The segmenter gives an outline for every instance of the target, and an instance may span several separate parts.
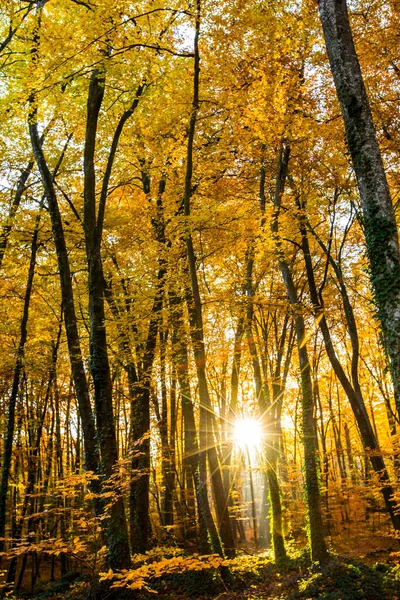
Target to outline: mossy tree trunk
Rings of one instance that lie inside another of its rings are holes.
[[[352,344],[351,370],[352,380],[346,375],[345,370],[339,359],[335,349],[324,309],[322,288],[318,294],[307,230],[304,216],[299,217],[299,227],[301,235],[301,244],[305,262],[309,292],[317,322],[321,331],[327,355],[336,376],[343,388],[349,401],[359,429],[364,448],[371,450],[370,461],[380,483],[384,502],[395,530],[400,530],[400,516],[396,511],[396,503],[393,499],[393,490],[383,457],[380,450],[377,435],[372,426],[365,404],[359,381],[358,371],[359,355],[359,344],[357,327],[353,311],[348,298],[343,278],[339,279],[341,292],[344,302],[346,321]],[[306,204],[297,197],[297,205],[300,215],[305,215]],[[340,452],[338,458],[341,472],[345,470],[345,466],[341,459],[344,453]],[[341,274],[339,267],[332,258],[332,262],[336,267],[336,275]],[[335,440],[338,445],[341,438],[335,435]]]
[[[328,56],[344,121],[348,145],[357,179],[362,207],[367,249],[370,265],[370,276],[386,349],[389,356],[397,410],[400,416],[400,254],[396,219],[368,99],[353,39],[345,0],[319,0],[319,11],[323,29]]]
[[[301,386],[302,414],[302,430],[304,454],[304,463],[309,529],[309,535],[312,560],[324,563],[328,561],[329,557],[324,536],[324,526],[322,514],[318,472],[318,451],[317,430],[314,413],[314,403],[311,367],[308,355],[305,324],[301,306],[291,270],[284,255],[279,230],[279,216],[286,179],[290,154],[290,146],[280,148],[274,202],[275,211],[271,225],[271,231],[276,247],[276,252],[282,277],[286,288],[288,299],[292,308],[296,334]]]

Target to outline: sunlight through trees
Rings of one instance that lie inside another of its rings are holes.
[[[289,2],[282,0],[172,2],[83,0],[9,0],[0,7],[0,411],[0,533],[1,593],[33,598],[55,580],[76,598],[137,598],[156,591],[163,597],[202,597],[218,597],[241,583],[266,594],[267,572],[278,588],[291,568],[300,570],[305,581],[283,595],[314,594],[305,570],[312,561],[322,581],[354,575],[380,587],[365,598],[396,598],[398,577],[386,563],[375,577],[367,565],[350,566],[334,556],[346,554],[351,540],[355,556],[369,557],[361,548],[384,540],[394,562],[400,528],[400,344],[400,259],[397,224],[400,193],[400,64],[398,54],[399,8],[395,2],[330,0]]]

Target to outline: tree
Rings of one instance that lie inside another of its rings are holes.
[[[301,306],[291,270],[283,255],[281,243],[279,236],[279,214],[281,207],[281,201],[286,180],[291,147],[287,146],[279,150],[279,155],[274,202],[275,213],[271,226],[271,230],[276,246],[276,251],[280,270],[286,287],[288,298],[293,310],[293,316],[295,324],[301,383],[302,411],[302,432],[303,438],[307,504],[308,512],[311,552],[312,560],[318,561],[322,564],[328,561],[328,553],[324,537],[324,532],[318,476],[318,454],[317,433],[314,412],[314,403],[310,361],[308,356],[305,324]]]
[[[370,274],[378,313],[386,348],[390,361],[397,411],[400,416],[400,255],[397,226],[394,210],[380,149],[378,144],[369,102],[351,32],[346,0],[320,0],[319,9],[328,56],[345,125],[347,141],[357,179],[362,206],[367,248],[370,265]]]

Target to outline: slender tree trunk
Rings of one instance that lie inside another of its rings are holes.
[[[12,452],[15,424],[15,411],[24,359],[25,346],[27,338],[27,328],[32,291],[36,262],[39,228],[42,206],[36,217],[34,230],[31,245],[31,255],[26,289],[25,294],[23,313],[20,328],[20,339],[17,351],[16,362],[14,370],[13,382],[9,402],[7,425],[7,430],[4,447],[2,470],[0,490],[0,551],[3,551],[6,523],[6,503],[8,490],[8,486],[12,457]]]
[[[192,235],[188,225],[186,225],[184,236],[186,244],[191,286],[191,294],[192,298],[188,298],[188,306],[191,317],[191,329],[199,388],[201,433],[205,435],[205,443],[209,465],[221,538],[227,553],[231,555],[234,551],[234,543],[229,514],[227,494],[223,484],[219,461],[215,445],[214,434],[215,421],[212,417],[212,409],[206,375],[206,354],[205,349],[201,299],[198,281],[196,261]],[[200,62],[199,51],[200,17],[200,0],[197,0],[196,9],[195,35],[194,46],[194,75],[192,108],[189,127],[187,146],[186,169],[183,203],[185,216],[190,217],[190,202],[192,194],[193,154],[193,149],[197,115],[199,108],[199,84]]]
[[[159,340],[161,373],[160,377],[161,387],[161,417],[159,425],[161,442],[162,460],[161,468],[162,472],[162,485],[163,491],[161,504],[162,524],[165,526],[172,526],[174,522],[174,514],[173,510],[174,504],[173,500],[175,477],[174,452],[171,443],[171,437],[169,434],[174,428],[173,420],[174,416],[170,410],[170,427],[168,427],[168,399],[166,379],[166,350],[167,332],[160,332]]]
[[[99,218],[97,218],[96,201],[96,182],[94,160],[96,137],[99,114],[104,94],[104,73],[96,70],[92,73],[89,87],[84,155],[84,226],[88,272],[89,311],[90,327],[90,368],[94,386],[97,432],[104,473],[109,482],[114,475],[118,459],[118,455],[112,399],[112,386],[107,347],[107,339],[105,323],[104,291],[104,281],[101,256],[102,223],[105,199],[101,198],[99,209]],[[131,562],[127,528],[122,493],[117,490],[117,495],[111,506],[107,520],[108,562],[111,569],[129,568]]]
[[[253,373],[260,414],[264,429],[270,434],[270,438],[265,445],[266,462],[267,462],[266,470],[272,513],[271,529],[275,560],[278,563],[286,559],[286,552],[283,535],[281,495],[277,471],[278,458],[276,437],[277,429],[276,424],[277,404],[282,398],[281,390],[278,388],[276,379],[274,389],[275,395],[271,403],[269,388],[267,382],[263,380],[261,367],[256,345],[252,326],[254,314],[254,307],[253,302],[254,292],[252,280],[253,262],[252,250],[250,249],[246,272],[246,296],[248,300],[246,326],[246,335],[253,367]]]
[[[135,399],[132,406],[131,425],[131,434],[132,442],[137,443],[132,459],[132,480],[130,488],[130,536],[133,553],[142,553],[147,550],[150,531],[149,502],[150,447],[150,393],[151,373],[156,347],[160,316],[163,303],[164,280],[166,275],[165,265],[158,270],[157,289],[153,303],[142,368],[140,374],[139,382],[136,386]]]
[[[322,515],[318,473],[318,453],[317,432],[314,414],[314,404],[310,362],[308,356],[305,325],[301,307],[291,271],[283,255],[279,233],[278,218],[285,184],[290,153],[290,148],[286,147],[279,152],[278,170],[274,202],[275,212],[271,227],[272,234],[275,241],[279,266],[287,292],[288,298],[292,307],[296,333],[301,383],[302,413],[302,427],[305,469],[306,495],[308,511],[309,529],[312,561],[326,562],[329,558],[324,537],[324,527]]]
[[[263,482],[263,493],[261,505],[260,519],[259,530],[259,544],[261,548],[269,548],[271,544],[271,539],[270,520],[269,516],[270,508],[269,489],[267,476],[264,473]]]
[[[93,414],[90,402],[88,387],[83,361],[78,331],[69,261],[62,221],[52,177],[42,150],[38,133],[36,108],[30,114],[29,130],[35,158],[41,177],[50,214],[54,241],[57,257],[61,288],[62,304],[72,375],[80,415],[82,422],[85,450],[85,465],[87,470],[99,474],[99,455],[96,443],[96,433]],[[101,488],[95,479],[91,484],[92,491],[98,495]],[[102,512],[101,501],[95,500],[94,504],[97,515]]]
[[[332,340],[327,320],[325,315],[322,292],[318,293],[316,284],[306,226],[304,217],[300,217],[300,229],[310,295],[314,310],[323,338],[327,355],[334,371],[348,398],[359,428],[364,447],[373,450],[370,458],[373,468],[377,475],[382,487],[381,489],[385,504],[395,530],[400,530],[400,516],[396,511],[397,506],[393,499],[393,491],[383,458],[380,452],[379,445],[366,409],[358,377],[359,347],[356,323],[352,308],[349,302],[343,279],[340,280],[342,292],[344,298],[346,319],[351,338],[353,350],[351,368],[353,385],[349,380],[337,356]],[[338,456],[339,465],[342,473],[344,467],[343,456]],[[297,198],[297,205],[304,215],[305,206]]]
[[[26,184],[34,166],[34,161],[32,160],[28,162],[26,167],[22,172],[19,178],[15,194],[8,213],[6,224],[2,227],[0,235],[0,268],[1,268],[8,241],[13,225],[13,221],[21,201],[22,196],[26,188]]]
[[[170,401],[170,424],[168,442],[168,469],[166,475],[166,488],[168,491],[168,495],[166,494],[168,498],[168,503],[166,500],[164,509],[166,514],[171,515],[170,524],[174,524],[173,511],[176,483],[176,439],[177,417],[177,412],[176,389],[177,383],[175,375],[174,373],[171,380],[169,399]]]
[[[350,433],[349,428],[347,422],[344,423],[344,428],[346,447],[346,452],[347,454],[350,473],[352,483],[355,484],[357,479],[356,479],[354,463],[353,455],[350,437]]]
[[[194,408],[189,381],[189,358],[185,339],[186,335],[183,320],[183,309],[181,301],[174,293],[170,293],[170,299],[173,327],[173,350],[176,367],[182,405],[182,414],[184,422],[184,461],[190,464],[195,489],[198,512],[200,540],[200,552],[208,553],[211,545],[211,551],[223,555],[221,543],[209,505],[207,486],[205,454],[199,446],[199,440],[197,432]]]
[[[231,507],[235,502],[232,498],[230,492],[232,488],[232,469],[231,464],[232,460],[233,442],[234,423],[237,415],[239,386],[244,328],[245,319],[243,314],[238,319],[235,335],[233,357],[231,375],[230,396],[230,400],[227,412],[225,416],[226,421],[224,426],[226,437],[224,441],[224,451],[222,467],[223,469],[223,481],[225,490],[229,491],[229,495],[228,502]],[[231,515],[231,520],[233,532],[238,531],[241,539],[245,537],[243,523],[242,519],[237,520],[235,514],[235,510],[233,515]]]
[[[132,552],[137,553],[144,553],[148,548],[149,538],[151,531],[149,508],[150,444],[150,393],[152,372],[163,304],[165,280],[167,273],[167,265],[164,257],[160,255],[158,259],[158,267],[156,291],[151,311],[148,331],[143,354],[136,369],[130,344],[130,337],[128,327],[121,326],[121,314],[114,296],[111,281],[105,282],[105,294],[120,333],[120,343],[121,353],[124,358],[124,367],[128,376],[129,393],[131,401],[130,428],[130,444],[135,446],[132,453],[131,471],[132,475],[129,500],[130,506],[130,537]],[[163,217],[162,196],[165,189],[165,179],[161,178],[159,184],[156,204],[157,216],[152,222],[157,242],[166,248],[167,244],[165,236],[165,225]],[[148,174],[142,169],[143,190],[150,200],[151,182]],[[125,309],[127,319],[131,321],[129,300],[126,298]],[[174,473],[170,472],[168,480],[173,488]],[[126,297],[127,292],[125,282],[120,280]],[[115,256],[113,260],[118,270]]]
[[[326,430],[324,424],[323,410],[322,405],[317,377],[315,374],[315,376],[313,384],[315,403],[318,407],[320,424],[320,435],[322,450],[323,462],[322,460],[323,467],[321,471],[321,476],[323,480],[324,490],[325,507],[327,524],[328,524],[328,531],[330,531],[330,524],[332,520],[332,517],[329,504],[329,461],[326,442]]]

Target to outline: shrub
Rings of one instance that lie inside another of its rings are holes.
[[[314,565],[310,568],[308,577],[301,579],[298,583],[299,591],[291,595],[290,600],[300,599],[309,600],[393,600],[393,598],[400,598],[399,594],[400,590],[399,581],[389,572],[384,574],[381,567],[372,567],[355,561],[343,562],[335,560],[322,567]]]

